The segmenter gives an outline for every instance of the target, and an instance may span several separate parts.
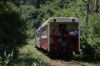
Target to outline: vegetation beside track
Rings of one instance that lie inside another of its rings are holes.
[[[51,59],[42,52],[41,52],[34,47],[32,39],[30,42],[29,40],[29,44],[19,49],[20,53],[19,54],[19,60],[17,64],[19,66],[27,64],[25,65],[30,66],[33,64],[37,65],[38,66],[55,66],[53,65],[58,66],[65,66],[68,64],[61,64],[63,63],[53,59]],[[26,60],[27,60],[27,61],[26,62]]]
[[[36,30],[40,25],[42,21],[42,23],[44,22],[48,19],[52,17],[74,17],[79,18],[81,22],[80,21],[81,31],[81,44],[85,46],[83,46],[81,47],[83,54],[77,57],[78,58],[82,57],[86,60],[90,61],[95,62],[95,60],[99,61],[97,62],[98,64],[100,60],[100,25],[100,13],[99,15],[100,7],[96,13],[94,10],[94,2],[97,0],[89,0],[89,8],[88,19],[88,23],[87,25],[85,20],[86,16],[86,13],[85,15],[86,9],[86,7],[84,6],[74,6],[77,5],[83,5],[87,3],[82,0],[47,0],[0,0],[0,64],[2,64],[2,66],[10,66],[18,64],[16,65],[18,66],[19,63],[19,66],[21,66],[27,64],[32,64],[32,62],[31,62],[33,59],[29,61],[24,62],[23,60],[26,56],[24,58],[22,53],[21,57],[22,56],[19,60],[18,57],[17,57],[19,52],[18,49],[22,46],[26,44],[26,39],[33,39],[35,35]],[[99,7],[100,5],[100,0],[99,0],[98,5]],[[87,29],[87,31],[85,27],[86,25],[88,26]],[[16,63],[16,62],[18,58],[18,61],[20,62]],[[24,54],[26,55],[29,54],[29,53]],[[30,53],[29,57],[32,54]],[[25,48],[27,47],[24,47],[21,49]],[[25,49],[28,50],[28,49],[29,48]],[[91,63],[90,65],[92,66]],[[35,52],[37,52],[36,50]],[[26,52],[22,52],[24,53]],[[28,60],[28,58],[26,59]],[[87,66],[89,66],[88,64]],[[28,62],[30,63],[27,63]]]
[[[53,65],[58,66],[67,66],[72,63],[70,62],[73,60],[77,60],[79,63],[80,61],[86,65],[87,66],[99,66],[100,64],[99,62],[95,63],[89,62],[82,62],[81,60],[83,59],[79,56],[81,55],[77,55],[77,57],[75,54],[74,58],[73,58],[69,61],[64,61],[59,59],[57,60],[51,59],[43,53],[36,49],[33,44],[33,40],[31,40],[28,45],[24,46],[18,50],[20,51],[19,55],[19,58],[17,62],[16,63],[15,62],[16,66],[24,66],[22,65],[29,66],[33,66],[31,65],[36,66],[34,65],[38,66],[42,65],[40,66],[55,66]],[[75,62],[74,64],[76,64]],[[81,59],[78,59],[79,58]]]
[[[31,65],[36,66],[34,65],[39,66],[41,65],[42,66],[47,66],[49,65],[45,62],[43,61],[47,59],[49,60],[49,58],[45,56],[40,52],[35,49],[37,48],[35,48],[31,45],[30,44],[23,47],[24,48],[19,49],[20,51],[19,56],[19,60],[17,65],[20,66],[24,65],[27,66],[33,66]]]

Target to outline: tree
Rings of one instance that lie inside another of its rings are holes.
[[[41,0],[36,0],[35,5],[36,8],[40,8],[40,6]]]
[[[86,3],[86,28],[88,25],[88,19],[89,7],[89,0],[87,0]]]
[[[13,60],[16,59],[17,59],[18,49],[20,47],[23,45],[25,45],[26,41],[26,22],[25,21],[21,16],[17,8],[15,7],[18,7],[14,5],[12,0],[5,0],[7,1],[2,0],[3,3],[2,4],[0,2],[0,5],[2,5],[1,9],[0,7],[0,35],[1,33],[0,40],[0,55],[2,59],[2,66],[4,66],[5,62],[4,62],[7,56],[13,52]],[[15,0],[14,2],[16,3]]]
[[[98,12],[98,0],[95,0],[94,7],[94,11],[97,12]]]

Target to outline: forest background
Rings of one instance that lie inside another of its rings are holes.
[[[35,32],[36,30],[40,25],[41,24],[51,17],[74,17],[79,18],[81,22],[80,21],[81,27],[81,44],[82,44],[81,48],[82,50],[81,57],[85,59],[86,60],[100,60],[100,26],[99,28],[100,22],[100,0],[66,0],[31,0],[4,0],[0,0],[0,35],[0,55],[3,65],[5,62],[6,56],[14,54],[13,55],[12,61],[13,60],[14,60],[13,58],[17,58],[18,51],[19,47],[20,47],[26,44],[26,39],[33,39],[35,36]],[[97,5],[94,9],[95,1],[99,1],[97,3]],[[88,20],[86,23],[86,15],[89,15],[88,16]],[[87,7],[89,7],[88,10],[88,14],[87,14],[86,9],[87,11]],[[88,6],[86,6],[87,1],[88,1]]]

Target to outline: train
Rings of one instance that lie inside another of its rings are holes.
[[[36,31],[35,39],[34,40],[34,44],[36,48],[39,48],[44,50],[51,54],[66,55],[64,56],[69,57],[73,55],[73,53],[78,54],[80,53],[80,20],[78,18],[72,17],[54,17],[56,18],[51,18],[49,19],[40,26]],[[75,34],[77,35],[74,35]]]

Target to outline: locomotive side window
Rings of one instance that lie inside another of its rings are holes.
[[[44,28],[42,28],[42,37],[44,34]]]
[[[48,35],[47,34],[47,26],[46,26],[42,28],[42,36]]]
[[[44,27],[44,37],[46,34],[46,27]]]
[[[39,38],[39,33],[37,33],[36,36],[36,38]]]

